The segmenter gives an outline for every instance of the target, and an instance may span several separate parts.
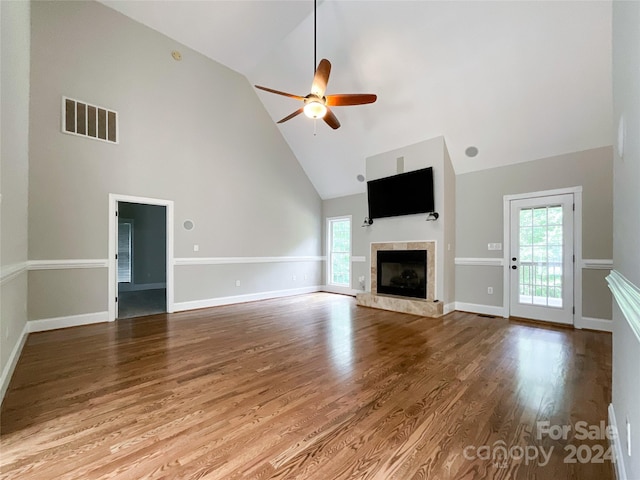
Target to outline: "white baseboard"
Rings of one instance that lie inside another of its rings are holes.
[[[627,480],[627,477],[625,469],[622,446],[621,442],[620,431],[618,428],[613,404],[609,404],[608,410],[609,418],[609,424],[613,429],[614,433],[613,437],[610,441],[614,454],[614,463],[617,480]]]
[[[174,311],[176,312],[226,305],[262,300],[291,296],[322,291],[322,286],[311,286],[292,289],[262,292],[257,293],[223,297],[183,302],[178,302],[174,303]]]
[[[488,315],[492,315],[500,317],[505,317],[504,308],[501,306],[496,306],[476,304],[461,302],[455,302],[455,310],[461,311],[481,314]]]
[[[599,331],[612,332],[613,326],[612,320],[593,318],[585,317],[577,318],[575,321],[574,327],[578,329],[586,329],[595,330]]]
[[[133,291],[138,291],[158,289],[166,289],[166,282],[158,283],[135,284],[125,283],[119,283],[118,290],[122,292]]]
[[[12,376],[29,333],[29,326],[27,321],[22,331],[20,338],[13,349],[6,365],[2,372],[2,375],[0,379],[0,404],[4,399],[4,397],[9,385]]]
[[[355,296],[359,293],[364,293],[364,291],[362,290],[353,289],[349,287],[343,287],[328,285],[322,285],[321,291],[329,293],[333,293],[346,295]]]
[[[455,303],[456,302],[452,302],[450,303],[444,304],[443,310],[443,314],[445,314],[445,315],[451,312],[456,310]]]
[[[108,322],[109,317],[107,311],[68,316],[27,321],[29,332],[38,332],[77,326],[97,323]]]

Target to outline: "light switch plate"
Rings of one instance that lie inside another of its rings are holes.
[[[488,246],[488,250],[502,250],[502,244],[500,243],[489,243]]]

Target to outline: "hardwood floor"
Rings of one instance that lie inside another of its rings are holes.
[[[129,291],[119,291],[118,296],[118,319],[124,319],[163,313],[167,312],[166,303],[166,289],[160,289],[145,290]]]
[[[455,312],[437,320],[355,306],[353,298],[326,293],[302,296],[30,334],[1,409],[1,479],[293,479],[316,480],[351,479],[417,480],[422,479],[613,479],[611,463],[579,463],[608,449],[607,440],[580,440],[577,422],[595,425],[606,420],[611,394],[611,336],[603,333],[548,328]],[[538,434],[537,421],[572,428],[566,439]],[[571,449],[582,452],[571,457]]]

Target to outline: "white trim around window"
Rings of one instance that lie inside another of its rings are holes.
[[[352,250],[353,234],[352,227],[353,223],[351,214],[346,216],[327,217],[326,232],[326,283],[328,286],[341,287],[350,287],[352,278],[352,255],[351,257]],[[349,247],[348,252],[338,251],[334,252],[332,249],[333,227],[336,223],[349,221]],[[333,265],[332,258],[334,254],[348,254],[348,260],[346,264],[348,270],[348,281],[343,283],[334,282],[333,280],[332,263]]]

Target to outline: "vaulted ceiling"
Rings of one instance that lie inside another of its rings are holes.
[[[611,2],[566,1],[405,1],[323,0],[317,4],[317,59],[328,58],[333,65],[327,93],[377,93],[378,101],[371,105],[334,108],[342,127],[336,130],[300,115],[278,127],[323,199],[365,191],[365,185],[355,178],[364,172],[367,157],[443,135],[457,174],[609,145],[612,139],[611,46]],[[106,5],[245,75],[249,82],[301,95],[309,93],[313,71],[313,1],[169,1],[104,1]],[[256,90],[256,96],[276,122],[299,107],[295,100]],[[468,146],[476,146],[479,154],[472,159],[464,154]]]

